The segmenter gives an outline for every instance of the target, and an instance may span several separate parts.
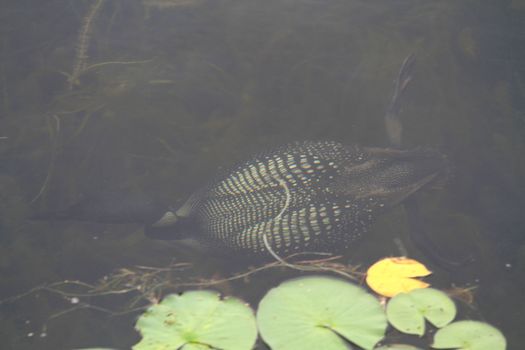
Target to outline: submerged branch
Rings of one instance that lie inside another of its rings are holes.
[[[54,171],[56,160],[58,153],[59,142],[60,126],[60,119],[57,115],[53,115],[53,119],[55,122],[55,126],[49,126],[49,132],[52,144],[51,154],[51,158],[49,162],[47,173],[43,183],[38,193],[33,198],[30,203],[36,202],[45,192],[48,187],[51,180],[52,175]]]
[[[86,67],[82,70],[82,73],[92,69],[102,67],[108,65],[123,65],[140,64],[147,63],[153,61],[153,59],[147,59],[149,60],[133,61],[110,61],[97,63]]]
[[[70,91],[74,86],[79,84],[79,78],[81,74],[86,68],[88,56],[87,53],[89,47],[90,39],[92,28],[92,23],[102,5],[105,0],[96,0],[92,5],[83,20],[81,28],[79,32],[78,39],[76,55],[74,67],[68,82]]]
[[[209,287],[241,279],[271,269],[287,267],[296,270],[311,272],[315,271],[330,272],[355,281],[363,277],[363,273],[358,270],[359,266],[350,266],[335,262],[342,256],[328,256],[311,260],[301,260],[291,264],[276,261],[224,278],[218,279],[212,278],[206,279],[195,277],[184,277],[179,274],[193,266],[188,263],[173,263],[165,267],[137,266],[119,269],[101,279],[97,283],[92,284],[77,280],[65,280],[37,286],[25,292],[6,299],[0,300],[0,305],[13,303],[34,294],[44,291],[59,296],[68,302],[76,305],[49,316],[48,321],[76,310],[88,308],[104,312],[113,316],[127,314],[147,308],[150,304],[158,302],[166,294],[180,291],[181,288],[190,287]],[[122,309],[110,309],[80,300],[79,298],[91,298],[137,294]],[[286,258],[296,258],[303,254],[295,254]],[[316,253],[322,256],[327,255],[322,253]],[[144,304],[138,306],[139,302]]]

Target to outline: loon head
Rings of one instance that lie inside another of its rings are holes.
[[[192,238],[195,236],[195,228],[196,230],[195,220],[191,215],[194,204],[199,200],[200,195],[200,191],[197,191],[177,210],[169,208],[162,213],[156,220],[151,223],[146,225],[143,232],[149,237],[153,239],[166,240],[178,240]]]

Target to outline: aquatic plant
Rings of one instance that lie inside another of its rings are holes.
[[[234,298],[227,298],[221,299],[218,293],[210,291],[189,291],[180,295],[174,294],[165,297],[161,303],[153,305],[140,317],[136,324],[136,328],[142,335],[142,340],[132,347],[135,350],[176,349],[184,348],[188,350],[207,349],[217,349],[248,350],[252,348],[257,338],[257,330],[253,313],[250,307],[238,299]]]
[[[431,346],[436,349],[449,349],[472,350],[504,350],[506,347],[506,340],[499,330],[486,323],[475,321],[459,321],[451,324],[439,330],[434,336],[434,341]]]
[[[461,321],[450,323],[456,316],[456,304],[444,293],[434,289],[417,289],[407,293],[402,293],[391,299],[385,312],[376,298],[360,287],[340,279],[323,276],[307,276],[286,281],[269,291],[260,302],[256,320],[261,337],[272,350],[319,349],[336,350],[340,349],[393,350],[421,350],[416,347],[406,344],[392,344],[373,347],[385,337],[387,321],[403,334],[425,335],[425,319],[438,328],[431,347],[437,349],[481,350],[505,350],[506,340],[499,330],[485,323],[474,321]],[[216,293],[210,292],[194,291],[166,297],[164,301],[150,308],[137,322],[137,327],[145,337],[134,349],[161,349],[160,344],[169,344],[170,348],[177,348],[187,343],[193,349],[205,348],[204,344],[213,346],[210,339],[234,339],[243,335],[256,336],[240,328],[236,330],[227,327],[214,327],[216,321],[218,325],[231,325],[231,317],[246,318],[245,325],[251,327],[253,321],[241,311],[215,308],[213,313],[207,313],[208,307],[222,302]],[[196,329],[205,326],[213,336],[206,333],[207,338]],[[188,302],[181,300],[186,295],[193,296]],[[175,331],[170,327],[175,324],[179,327]],[[227,347],[233,349],[243,349],[243,347]],[[223,319],[214,321],[219,315]],[[194,321],[195,317],[203,322]],[[174,300],[180,301],[179,305]]]
[[[310,276],[287,281],[267,293],[260,303],[257,315],[257,321],[262,338],[273,349],[279,350],[308,349],[348,349],[348,341],[364,349],[372,349],[384,336],[387,325],[386,317],[378,300],[362,288],[339,279],[322,276]]]
[[[429,284],[413,278],[427,276],[432,273],[421,263],[415,260],[402,257],[391,257],[379,260],[375,263],[367,270],[366,281],[367,285],[375,292],[383,296],[392,297],[400,293],[405,293],[417,289],[429,287]]]
[[[393,327],[404,333],[422,336],[425,332],[425,320],[427,320],[436,327],[440,328],[445,326],[451,322],[456,316],[456,307],[453,301],[444,293],[438,290],[430,288],[413,290],[411,293],[402,293],[397,295],[389,301],[386,309],[386,313],[388,320]]]
[[[456,306],[449,296],[438,290],[429,288],[417,289],[407,293],[401,293],[390,299],[384,311],[378,298],[361,287],[342,279],[320,275],[316,275],[289,280],[270,290],[262,299],[255,319],[250,308],[237,299],[227,297],[222,299],[217,292],[205,291],[187,291],[182,294],[171,294],[161,299],[168,292],[188,288],[208,288],[238,279],[243,279],[265,270],[287,267],[280,262],[275,262],[223,279],[196,280],[181,274],[191,266],[186,263],[176,263],[164,268],[142,266],[121,269],[106,277],[97,286],[78,281],[64,281],[38,287],[18,296],[0,301],[0,305],[18,300],[28,295],[44,291],[60,296],[69,301],[73,306],[50,316],[48,322],[79,309],[92,309],[116,316],[149,309],[138,319],[137,328],[144,337],[133,349],[138,350],[162,349],[166,346],[178,348],[175,343],[186,344],[183,349],[205,349],[210,345],[217,348],[244,349],[226,346],[222,348],[215,340],[237,339],[249,349],[248,335],[255,337],[253,329],[231,329],[227,326],[242,318],[251,328],[257,322],[261,337],[272,349],[316,349],[320,348],[332,350],[354,348],[382,350],[420,350],[410,345],[402,344],[382,344],[377,348],[373,348],[378,342],[388,340],[390,336],[385,336],[387,321],[397,330],[408,337],[428,335],[425,325],[425,319],[439,329],[435,335],[432,347],[438,349],[456,348],[462,350],[504,350],[506,345],[505,337],[495,328],[485,323],[472,321],[461,321],[450,323],[456,317]],[[355,268],[343,268],[331,258],[294,262],[294,267],[319,268],[319,272],[342,271],[350,276],[360,276]],[[118,296],[127,295],[134,296],[124,310],[110,310],[82,300],[111,295]],[[99,348],[81,350],[99,350]]]
[[[102,5],[105,0],[96,0],[91,6],[88,12],[84,18],[78,36],[77,46],[74,66],[71,74],[68,79],[69,89],[72,89],[74,86],[79,84],[79,77],[86,67],[88,57],[87,53],[89,46],[92,28],[92,23]]]

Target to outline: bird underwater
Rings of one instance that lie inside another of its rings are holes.
[[[364,234],[377,216],[403,201],[422,188],[441,180],[447,176],[449,167],[446,157],[436,150],[420,148],[405,150],[400,148],[401,125],[398,115],[400,97],[410,79],[409,71],[414,59],[408,56],[400,70],[391,104],[385,117],[386,128],[391,144],[390,148],[363,147],[331,141],[305,141],[288,144],[253,156],[222,173],[207,185],[198,190],[179,208],[163,208],[149,199],[137,199],[132,196],[108,194],[84,200],[63,211],[35,214],[34,219],[84,220],[111,223],[134,222],[143,224],[145,234],[153,239],[176,240],[191,238],[212,249],[248,256],[267,258],[275,253],[281,256],[305,252],[341,253]]]

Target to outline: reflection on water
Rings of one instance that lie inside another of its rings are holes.
[[[432,283],[439,288],[475,285],[475,314],[502,329],[509,341],[509,349],[518,348],[522,337],[516,324],[524,324],[525,221],[521,213],[525,205],[525,126],[524,8],[519,1],[451,2],[419,1],[275,1],[145,0],[141,1],[55,0],[37,5],[33,0],[2,2],[0,14],[0,151],[2,162],[0,169],[0,244],[1,298],[10,297],[38,285],[69,279],[92,283],[118,268],[140,265],[164,266],[174,258],[195,263],[194,275],[213,276],[217,262],[185,248],[145,239],[139,227],[72,223],[34,223],[26,219],[35,210],[61,208],[92,192],[119,189],[148,193],[176,207],[216,173],[218,167],[227,166],[253,152],[292,140],[325,139],[371,146],[387,146],[382,117],[398,67],[406,55],[414,51],[418,62],[402,111],[405,145],[437,147],[449,155],[455,174],[441,191],[421,192],[417,197],[427,228],[437,244],[455,256],[472,255],[476,260],[449,273],[435,266]],[[69,306],[63,298],[42,291],[19,301],[0,305],[0,330],[6,349],[62,349],[99,345],[127,348],[138,339],[132,329],[133,317],[111,317],[92,309],[54,316]],[[411,256],[426,260],[409,240],[404,212],[399,207],[382,218],[370,233],[348,255],[352,263],[367,265],[381,256],[399,254],[398,240]],[[228,292],[256,303],[261,294],[284,277],[278,273],[269,273],[227,286]],[[49,317],[45,338],[38,335]]]

